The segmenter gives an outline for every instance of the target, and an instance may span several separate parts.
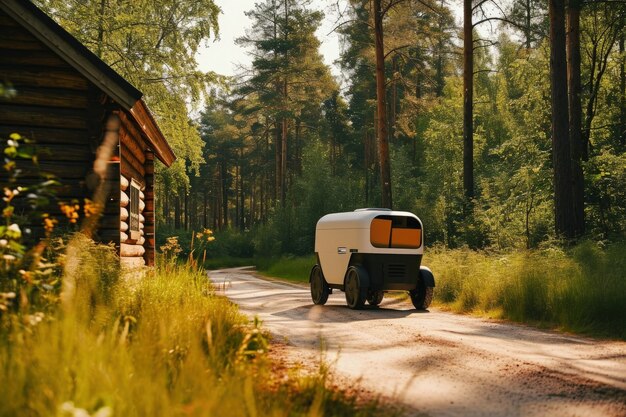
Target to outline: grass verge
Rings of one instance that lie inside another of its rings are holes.
[[[469,312],[547,327],[554,327],[569,331],[603,337],[626,339],[626,243],[617,243],[603,249],[591,242],[585,242],[568,251],[552,248],[539,251],[524,251],[506,254],[492,254],[464,249],[455,250],[433,249],[424,256],[424,263],[432,268],[437,279],[436,301],[456,312]]]
[[[306,257],[282,257],[274,259],[256,259],[255,264],[257,268],[262,274],[267,276],[281,278],[289,281],[303,283],[308,283],[310,271],[317,261],[315,256],[308,256]]]
[[[149,416],[153,415],[174,416],[298,416],[367,416],[384,414],[376,402],[358,405],[354,397],[329,389],[328,375],[323,368],[314,375],[273,375],[266,352],[268,342],[258,322],[250,324],[228,300],[215,295],[204,273],[184,265],[168,264],[166,268],[141,279],[122,279],[111,285],[109,296],[99,298],[100,287],[84,281],[83,276],[99,278],[92,259],[72,262],[73,274],[64,278],[72,283],[64,286],[58,311],[49,311],[42,320],[27,324],[28,317],[13,313],[0,315],[0,380],[4,381],[0,390],[0,416]]]

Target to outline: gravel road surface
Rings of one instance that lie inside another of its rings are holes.
[[[209,272],[209,277],[220,290],[250,316],[258,316],[276,339],[286,343],[289,356],[312,362],[319,361],[322,344],[325,358],[343,381],[352,381],[367,390],[397,401],[407,407],[408,416],[503,416],[581,416],[626,417],[626,342],[600,341],[522,326],[443,312],[433,308],[428,313],[414,310],[410,302],[386,297],[380,307],[356,311],[346,308],[344,293],[335,290],[325,306],[313,306],[308,287],[260,278],[247,269],[229,269]]]

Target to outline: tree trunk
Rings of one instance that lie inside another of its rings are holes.
[[[573,225],[570,216],[573,205],[571,186],[571,156],[568,125],[568,103],[567,88],[565,18],[565,0],[549,0],[550,32],[550,66],[552,121],[552,148],[555,212],[555,230],[558,237],[572,238],[574,234]]]
[[[331,129],[330,136],[330,158],[331,176],[335,177],[336,173],[336,169],[335,150],[335,144],[336,142],[335,138],[335,134]]]
[[[376,87],[377,91],[378,141],[379,164],[380,166],[382,207],[388,208],[392,208],[391,168],[390,167],[389,146],[387,132],[387,122],[385,96],[384,52],[383,33],[383,16],[381,8],[381,0],[373,0],[374,6],[375,54],[376,52]]]
[[[221,217],[219,211],[219,196],[222,194],[218,191],[217,191],[214,196],[211,200],[212,213],[212,217],[213,229],[218,231],[221,227],[220,226],[220,221]]]
[[[531,9],[532,7],[531,0],[526,0],[525,7],[525,21],[526,25],[524,29],[525,37],[525,42],[526,50],[528,51],[530,50],[532,45],[531,44]]]
[[[222,222],[223,227],[228,228],[228,188],[226,182],[226,167],[225,162],[221,161],[220,166],[221,191],[222,198],[221,196],[222,207],[223,223]]]
[[[282,193],[281,186],[281,180],[282,176],[281,172],[282,166],[282,155],[281,132],[277,121],[275,124],[275,179],[274,196],[274,200],[276,201],[281,198]]]
[[[626,36],[626,29],[624,29],[624,23],[626,23],[626,19],[622,17],[622,28],[619,39],[619,55],[622,57],[619,66],[619,86],[620,98],[619,96],[620,103],[619,124],[618,137],[620,145],[626,146],[626,74],[623,69],[626,65],[626,55],[624,55],[624,39]]]
[[[166,225],[171,226],[170,205],[169,206],[170,198],[171,198],[169,193],[165,193],[165,195],[163,199],[163,216]]]
[[[240,150],[240,157],[239,180],[239,200],[240,198],[239,207],[239,228],[242,232],[245,228],[245,209],[244,204],[245,206],[244,191],[244,170],[242,164],[244,160],[244,153],[243,146]]]
[[[239,203],[240,205],[239,192],[240,192],[239,185],[240,185],[239,181],[241,173],[240,169],[241,167],[241,158],[237,163],[235,167],[235,180],[234,184],[235,204],[234,222],[233,227],[239,229],[240,225],[241,217],[239,216],[240,212],[240,208]]]
[[[184,198],[184,208],[183,212],[184,228],[186,231],[189,230],[189,218],[190,214],[189,205],[189,194],[185,189]]]
[[[97,40],[96,55],[101,59],[103,54],[104,34],[104,18],[107,2],[106,0],[100,0],[100,5],[98,19],[98,33]]]
[[[581,163],[582,159],[582,134],[581,77],[580,30],[580,2],[576,0],[569,0],[567,16],[567,76],[569,91],[569,126],[572,172],[572,212],[573,232],[576,237],[583,236],[585,227],[584,216],[584,177]]]
[[[463,60],[464,66],[463,70],[464,96],[463,119],[463,178],[464,194],[467,202],[469,202],[474,198],[473,156],[473,52],[473,43],[472,4],[471,0],[464,0],[464,25],[463,29],[464,37]]]
[[[175,198],[175,205],[174,222],[174,226],[176,230],[177,230],[181,229],[181,199],[179,195],[178,194]]]
[[[397,56],[395,54],[392,58],[392,87],[390,109],[388,128],[390,142],[394,143],[395,137],[395,129],[397,117],[397,111],[398,89],[397,81],[395,75],[398,70]]]
[[[282,144],[281,156],[281,177],[280,198],[282,207],[285,207],[286,203],[286,189],[287,167],[287,157],[288,120],[284,114],[282,120],[282,139],[281,146]],[[288,110],[288,83],[286,76],[285,74],[285,78],[282,82],[282,92],[283,106],[285,106],[285,110]],[[287,27],[289,25],[289,0],[284,0],[283,4],[284,6],[284,21]],[[288,43],[289,39],[289,32],[284,29],[283,36],[284,43]],[[284,61],[289,63],[289,58],[287,49],[284,54]]]
[[[208,228],[208,192],[206,188],[205,189],[203,193],[203,227],[204,229]]]
[[[364,202],[364,206],[369,206],[370,177],[370,158],[369,145],[368,134],[366,130],[363,137],[364,155],[364,165],[365,187]]]
[[[280,197],[282,206],[285,207],[286,201],[286,189],[287,167],[287,146],[288,126],[288,122],[287,118],[283,118],[282,123],[282,132],[281,169],[281,178],[280,191],[281,189]],[[286,90],[286,84],[285,87]]]
[[[611,34],[609,30],[605,36],[611,39],[600,37],[592,40],[593,45],[590,58],[591,64],[589,83],[589,99],[587,103],[584,120],[584,127],[582,131],[582,160],[587,161],[591,152],[591,144],[590,140],[592,123],[595,116],[596,107],[601,87],[601,82],[608,65],[611,52],[614,45],[617,39],[617,32]]]
[[[301,117],[297,117],[295,121],[295,171],[298,175],[302,175],[302,147],[300,139],[302,127],[302,122],[300,118]]]
[[[435,95],[439,97],[443,96],[443,91],[445,86],[444,55],[446,50],[444,42],[445,31],[444,28],[445,23],[444,21],[443,12],[440,16],[438,28],[438,33],[437,58],[435,68]],[[445,1],[441,0],[440,4],[440,8],[443,9]]]

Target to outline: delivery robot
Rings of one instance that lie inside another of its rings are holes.
[[[367,208],[348,212],[328,214],[319,219],[316,226],[315,245],[317,264],[312,268],[309,279],[312,299],[315,305],[324,305],[334,288],[345,292],[347,305],[352,309],[362,309],[366,301],[369,305],[376,306],[381,303],[385,292],[394,291],[407,291],[415,308],[419,310],[426,310],[432,301],[435,284],[434,277],[430,269],[421,265],[423,250],[423,227],[419,217],[409,212]]]

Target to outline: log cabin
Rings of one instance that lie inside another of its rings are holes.
[[[98,191],[102,196],[102,214],[93,234],[95,241],[115,243],[123,265],[133,267],[154,265],[155,249],[154,163],[157,158],[168,168],[176,158],[138,90],[49,17],[28,0],[0,0],[0,82],[9,83],[17,93],[13,98],[0,98],[0,139],[15,133],[34,140],[41,149],[38,168],[55,176],[61,184],[57,192],[58,200],[91,200]],[[24,181],[36,181],[25,169]]]

